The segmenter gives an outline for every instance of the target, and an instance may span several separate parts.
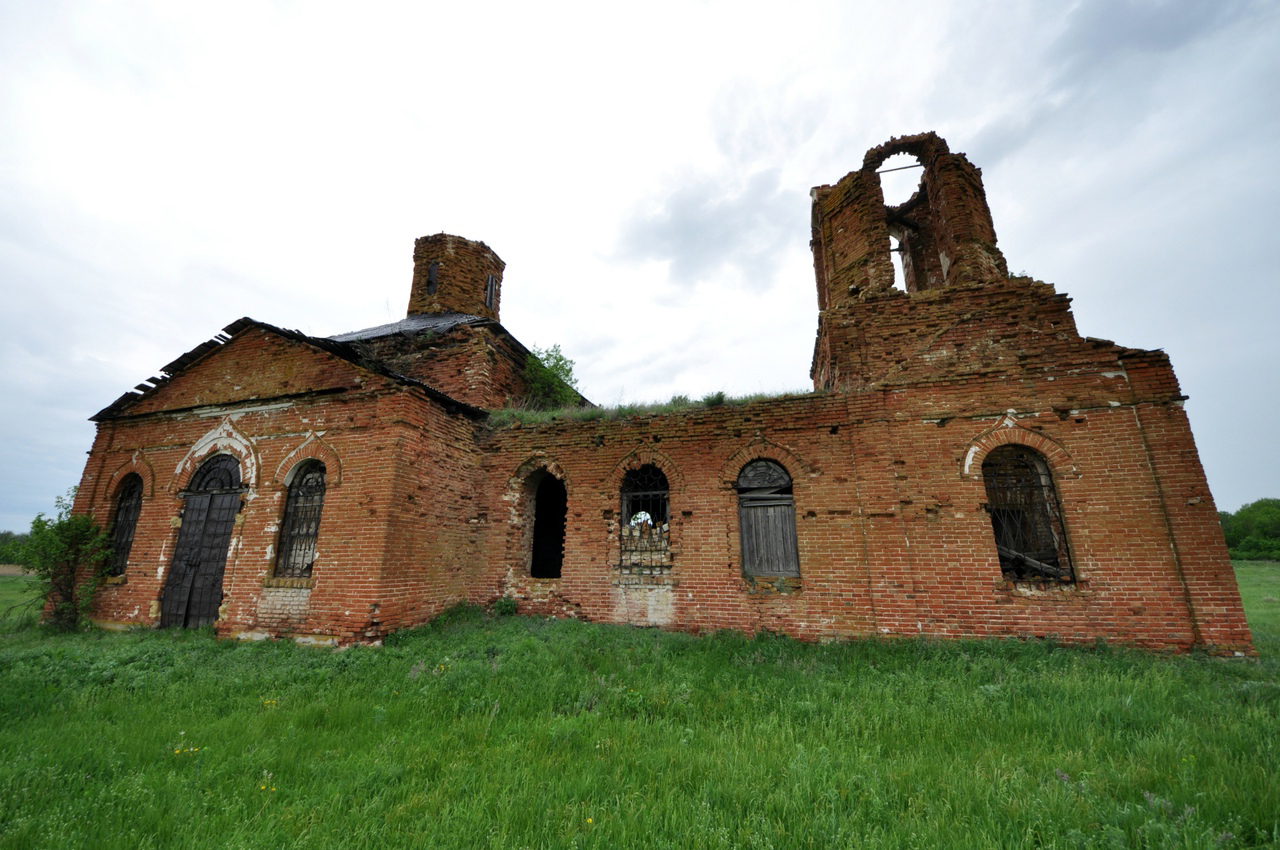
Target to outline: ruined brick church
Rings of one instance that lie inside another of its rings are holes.
[[[1079,336],[1066,298],[1046,283],[1007,273],[977,169],[932,133],[896,139],[867,153],[861,168],[812,192],[812,244],[819,302],[811,394],[618,418],[558,418],[547,424],[493,426],[488,413],[525,396],[528,352],[499,322],[504,263],[486,244],[443,234],[417,239],[407,317],[393,324],[321,339],[244,317],[102,410],[74,508],[107,526],[114,545],[111,574],[92,612],[105,625],[188,627],[212,624],[219,635],[334,644],[375,641],[460,603],[516,599],[521,611],[686,630],[769,630],[811,640],[870,636],[1051,637],[1068,642],[1108,640],[1157,649],[1253,653],[1235,578],[1167,355]],[[923,167],[920,188],[905,204],[886,207],[877,169],[898,152],[913,155]],[[899,251],[905,289],[895,288],[891,251]]]

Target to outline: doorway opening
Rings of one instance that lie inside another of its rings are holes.
[[[161,627],[198,628],[216,621],[223,594],[223,576],[236,515],[239,511],[242,491],[239,462],[234,456],[222,454],[214,456],[203,463],[192,478],[189,489],[180,494],[185,500],[178,540],[163,592],[161,611]]]
[[[567,492],[563,482],[550,473],[545,473],[535,489],[533,510],[534,520],[530,573],[533,578],[559,578],[562,571],[567,510]]]

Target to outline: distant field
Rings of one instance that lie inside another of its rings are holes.
[[[1280,660],[1280,562],[1268,561],[1236,561],[1234,565],[1249,624],[1254,636],[1255,645],[1261,655],[1272,660]]]
[[[236,644],[182,631],[52,636],[30,627],[0,635],[0,848],[775,847],[1202,847],[1280,847],[1280,564],[1244,563],[1236,566],[1262,659],[1256,662],[1161,656],[1107,647],[1062,649],[1046,642],[892,640],[810,645],[775,637],[691,636],[644,629],[455,612],[427,627],[394,636],[386,648],[331,652],[278,643]],[[16,592],[13,578],[0,578],[0,597]]]

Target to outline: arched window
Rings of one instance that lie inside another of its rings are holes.
[[[1071,582],[1074,577],[1056,493],[1047,463],[1039,453],[1022,445],[1004,445],[991,451],[982,464],[987,500],[986,508],[990,515],[1002,572],[1008,580],[1048,580]]]
[[[791,477],[782,466],[772,460],[758,459],[747,464],[740,473],[737,482],[739,505],[742,568],[745,575],[757,577],[799,577],[798,551]]]
[[[620,540],[621,566],[661,566],[667,562],[669,551],[669,486],[665,475],[655,464],[646,464],[625,474],[620,488],[621,502],[621,517]]]
[[[109,567],[109,576],[123,576],[131,550],[140,511],[143,489],[143,481],[137,473],[129,473],[123,479],[117,491],[115,511],[113,517],[111,537],[112,541],[112,555]]]
[[[302,578],[310,577],[315,557],[316,542],[325,492],[325,465],[317,460],[307,460],[295,469],[289,486],[284,516],[281,528],[275,570],[275,577]]]

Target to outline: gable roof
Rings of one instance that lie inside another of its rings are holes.
[[[395,383],[417,389],[441,405],[450,413],[460,413],[474,419],[486,417],[488,412],[458,400],[416,379],[394,372],[378,361],[364,355],[353,343],[373,336],[358,336],[369,332],[362,331],[333,338],[313,337],[296,330],[283,329],[267,323],[244,317],[226,326],[220,334],[185,353],[163,367],[160,375],[149,378],[91,417],[90,421],[102,421],[124,416],[139,401],[150,396],[196,363],[218,351],[234,337],[247,329],[257,328],[291,341],[307,345],[348,362],[364,370],[391,380]],[[465,317],[472,320],[480,317]]]

